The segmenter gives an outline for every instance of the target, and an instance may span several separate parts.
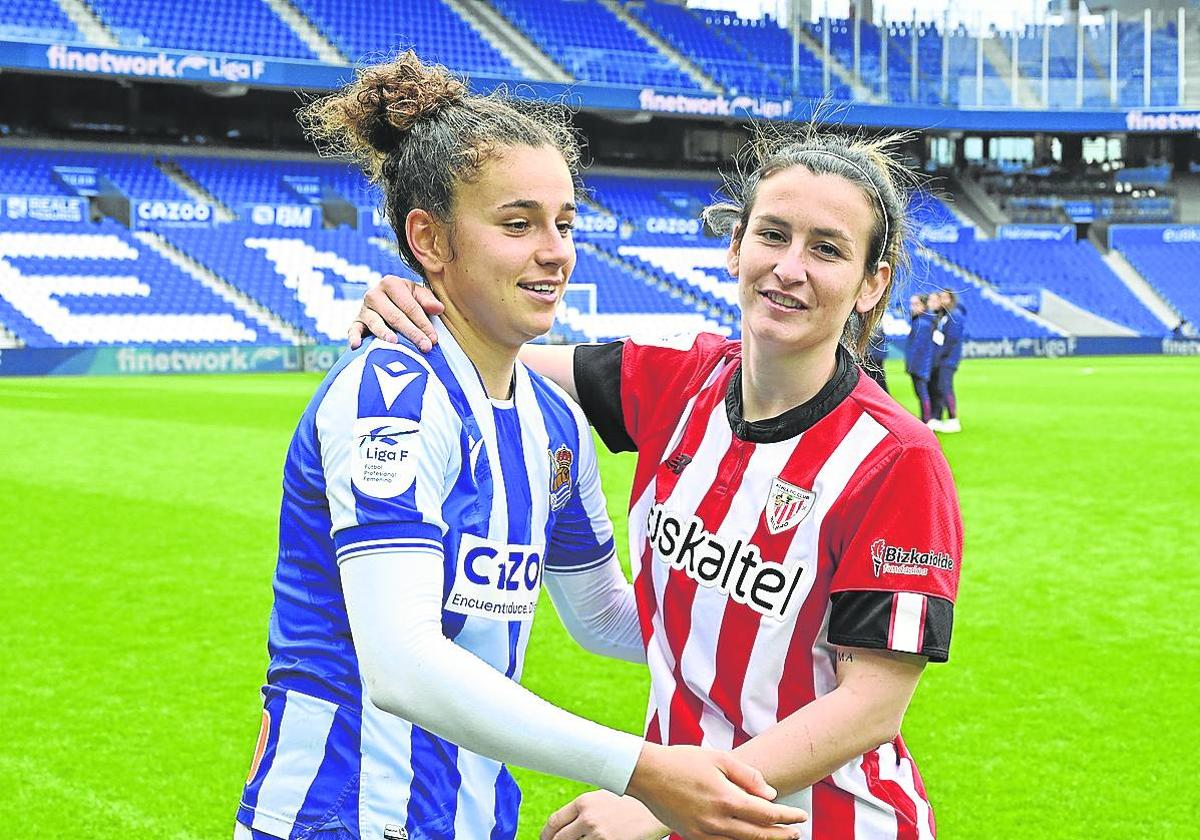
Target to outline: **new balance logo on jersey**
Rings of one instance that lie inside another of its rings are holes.
[[[692,456],[681,453],[677,453],[665,462],[668,469],[673,473],[677,475],[681,474],[682,472],[692,460]]]
[[[693,515],[684,518],[672,513],[661,504],[656,504],[649,511],[647,529],[650,545],[660,560],[681,571],[701,585],[719,590],[735,601],[769,617],[782,619],[804,571],[804,567],[799,564],[789,569],[777,563],[764,561],[757,546],[739,539],[731,542],[707,531],[702,521]]]
[[[454,583],[445,603],[446,609],[456,613],[500,620],[519,620],[532,618],[538,601],[545,546],[515,545],[463,533],[460,540]]]
[[[878,578],[884,574],[897,574],[915,576],[928,576],[930,568],[949,571],[954,569],[955,561],[950,555],[943,552],[922,552],[914,548],[904,548],[888,545],[884,539],[876,539],[871,546],[872,563],[874,575]]]

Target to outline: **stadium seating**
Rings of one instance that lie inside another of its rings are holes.
[[[1148,281],[1192,324],[1200,324],[1200,286],[1195,273],[1195,267],[1200,265],[1200,243],[1177,243],[1157,245],[1126,245],[1119,250],[1141,275]]]
[[[799,64],[800,76],[798,89],[792,87],[793,40],[788,31],[769,15],[756,20],[743,18],[730,11],[698,10],[705,23],[725,39],[734,43],[757,63],[764,66],[767,72],[785,89],[792,91],[796,97],[819,98],[824,94],[822,62],[801,42],[799,50]],[[841,99],[850,99],[850,90],[833,78],[831,82],[833,97]]]
[[[231,223],[214,229],[180,229],[167,232],[170,240],[176,247],[294,327],[327,341],[341,341],[368,285],[386,273],[415,277],[397,258],[369,242],[367,238],[349,229],[285,231]]]
[[[276,160],[268,162],[227,158],[181,158],[176,161],[185,173],[224,204],[237,212],[243,204],[304,204],[332,195],[360,208],[377,207],[381,197],[380,191],[369,184],[359,168],[350,163]]]
[[[960,304],[966,311],[966,334],[968,338],[982,339],[1040,337],[1055,335],[1031,318],[1014,311],[1015,307],[1006,307],[997,301],[997,295],[985,293],[981,288],[931,259],[921,249],[911,253],[911,264],[908,272],[900,277],[893,288],[891,309],[907,323],[908,299],[910,295],[950,289],[956,293]]]
[[[283,21],[262,0],[90,0],[91,8],[118,38],[122,44],[132,46],[151,46],[304,59],[318,58]]]
[[[1165,331],[1163,326],[1106,265],[1094,247],[1088,242],[1075,243],[997,240],[989,242],[933,244],[931,248],[953,262],[973,272],[993,284],[1000,291],[1024,292],[1044,288],[1080,307],[1143,335],[1161,335]]]
[[[765,73],[759,61],[738,43],[716,29],[709,27],[688,8],[648,0],[644,5],[632,4],[626,7],[649,28],[693,62],[731,94],[779,97],[788,94],[790,84],[770,73]]]
[[[630,336],[642,339],[653,339],[685,332],[707,331],[730,332],[721,323],[698,310],[696,306],[684,301],[679,287],[655,286],[642,277],[636,276],[611,256],[581,248],[571,285],[577,289],[584,284],[593,284],[596,290],[596,314],[574,320],[574,324],[599,340]]]
[[[73,186],[56,173],[55,167],[72,167],[94,174],[131,199],[192,200],[156,167],[153,159],[145,155],[11,148],[2,148],[0,152],[0,176],[3,180],[2,192],[32,195],[87,194],[108,189],[102,182],[80,189]]]
[[[522,0],[494,0],[494,5],[516,26],[523,31],[569,73],[578,79],[609,84],[689,91],[699,90],[697,82],[646,41],[636,32],[596,0],[544,0],[535,4]]]
[[[423,58],[460,70],[517,78],[522,75],[496,48],[470,26],[442,0],[391,0],[385,3],[356,3],[343,0],[295,0],[295,4],[352,62],[413,47]]]
[[[269,331],[132,236],[129,231],[109,219],[96,226],[7,221],[0,230],[0,320],[29,347],[77,346],[137,343],[254,342],[281,343],[282,337]]]
[[[76,27],[54,0],[0,0],[0,32],[16,37],[52,41],[80,41],[79,33]]]

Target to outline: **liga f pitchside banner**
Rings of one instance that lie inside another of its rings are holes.
[[[1058,338],[1026,338],[968,339],[963,342],[963,358],[1055,358],[1076,356],[1137,355],[1200,356],[1200,339],[1137,337],[1062,337]]]
[[[117,347],[0,349],[0,376],[199,374],[264,372],[327,371],[345,350],[344,345],[322,345],[304,346],[200,345],[146,345]]]

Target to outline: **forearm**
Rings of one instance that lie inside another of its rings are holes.
[[[733,750],[735,756],[760,770],[768,782],[784,795],[809,787],[855,758],[895,738],[925,662],[917,657],[894,658],[886,654],[857,651],[845,656],[872,660],[852,678],[843,679],[840,685]]]
[[[633,587],[625,578],[614,557],[599,569],[575,573],[556,573],[548,571],[543,580],[562,622],[574,640],[589,652],[637,663],[646,663],[646,657]]]
[[[350,559],[342,567],[343,584],[351,626],[368,697],[373,704],[478,754],[623,793],[644,743],[635,736],[604,727],[571,714],[539,698],[442,635],[440,621],[443,574],[440,557],[414,557],[398,554]]]

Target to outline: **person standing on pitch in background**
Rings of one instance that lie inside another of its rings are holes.
[[[637,797],[660,819],[691,838],[793,838],[805,812],[752,795],[775,796],[756,770],[720,751],[656,745],[569,714],[520,687],[522,661],[542,581],[568,607],[576,589],[602,590],[616,561],[590,435],[579,411],[560,390],[515,361],[523,343],[548,331],[574,263],[577,141],[564,113],[494,95],[472,96],[460,80],[407,52],[392,62],[360,69],[351,85],[302,109],[302,122],[323,150],[351,154],[383,190],[386,211],[406,263],[421,274],[444,308],[435,351],[423,357],[412,344],[368,344],[342,357],[322,383],[299,423],[287,454],[261,733],[237,814],[235,837],[389,840],[512,840],[520,796],[504,760]],[[607,653],[643,659],[636,631],[608,638]]]
[[[918,401],[921,422],[928,424],[932,417],[932,409],[929,388],[929,379],[931,374],[934,349],[933,339],[934,317],[928,308],[929,295],[913,295],[910,299],[910,330],[905,346],[906,372],[910,375]]]
[[[636,601],[651,674],[648,736],[656,741],[729,747],[810,814],[811,836],[854,839],[934,836],[934,821],[918,771],[897,729],[926,662],[946,660],[962,554],[962,528],[952,479],[935,437],[853,364],[885,310],[894,272],[905,263],[906,198],[901,187],[908,171],[887,151],[897,137],[871,141],[809,129],[795,138],[761,130],[726,189],[732,201],[705,212],[713,229],[730,233],[727,268],[738,279],[743,341],[703,334],[656,343],[621,342],[571,347],[526,347],[521,356],[577,397],[609,448],[639,453],[628,524],[635,583],[596,594],[597,610]],[[551,817],[542,840],[660,838],[668,831],[631,798],[596,792],[583,795]],[[410,337],[434,338],[420,308],[437,309],[426,291],[395,277],[372,290],[350,335],[353,344],[366,324],[386,338],[392,324]]]
[[[930,372],[928,378],[928,387],[930,398],[930,418],[927,425],[936,432],[940,426],[940,418],[943,410],[941,393],[938,389],[939,381],[938,377],[941,352],[944,336],[942,329],[946,318],[945,299],[940,291],[934,291],[927,294],[926,307],[933,320],[931,339],[933,343]]]
[[[935,381],[937,385],[931,385],[931,391],[936,386],[937,400],[931,425],[936,432],[955,433],[962,431],[958,415],[954,379],[961,360],[965,331],[966,309],[954,291],[946,289],[941,291],[939,298],[944,312],[939,328],[943,338],[940,347],[935,348],[936,358],[931,382]],[[946,414],[946,420],[942,419],[943,410]]]

